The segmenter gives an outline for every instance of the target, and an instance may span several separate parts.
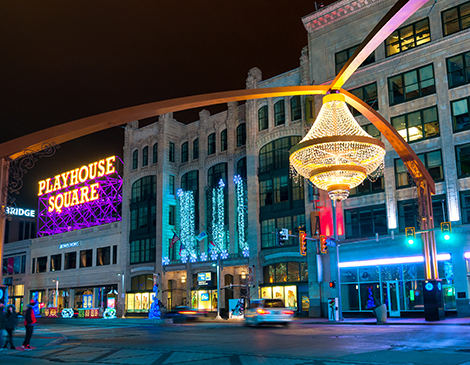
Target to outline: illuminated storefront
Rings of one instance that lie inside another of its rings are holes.
[[[216,273],[212,272],[201,272],[194,275],[194,283],[198,285],[192,289],[191,294],[191,308],[200,310],[213,311],[217,311],[217,304],[218,300],[217,293],[217,289],[216,285],[217,279]]]
[[[148,313],[150,309],[151,304],[151,300],[153,292],[153,274],[145,274],[131,278],[131,291],[126,294],[126,311],[129,313]]]
[[[306,262],[282,262],[264,267],[264,284],[260,288],[260,298],[267,299],[281,299],[287,307],[295,311],[300,314],[304,314],[308,313],[309,303],[308,288],[307,284],[308,280],[308,271]]]

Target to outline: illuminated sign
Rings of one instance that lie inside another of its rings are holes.
[[[200,295],[201,301],[209,301],[210,297],[209,299],[209,293],[201,293],[201,297]]]
[[[27,209],[12,207],[5,207],[5,213],[8,215],[22,216],[29,217],[35,217],[36,215],[36,211],[32,209]]]
[[[78,241],[74,241],[76,242],[64,243],[59,245],[59,249],[69,248],[74,247],[76,247],[80,245],[80,242]]]
[[[204,273],[198,273],[198,285],[209,285],[211,281],[211,272],[208,272]]]
[[[122,201],[122,179],[119,175],[115,164],[122,161],[116,156],[111,156],[56,175],[38,182],[39,211],[38,216],[38,236],[51,235],[121,220],[120,206]],[[73,246],[61,246],[60,248],[74,247]]]

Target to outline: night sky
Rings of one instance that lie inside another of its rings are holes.
[[[0,42],[2,49],[0,60],[0,110],[1,126],[0,143],[38,130],[92,115],[140,104],[190,95],[244,88],[248,70],[258,66],[266,79],[298,67],[301,50],[307,43],[307,33],[300,19],[315,11],[315,2],[310,0],[287,0],[185,1],[129,1],[24,1],[17,0],[0,2]],[[34,169],[28,172],[24,179],[24,186],[17,198],[18,207],[37,208],[37,181],[113,154],[122,156],[123,128],[115,128],[63,144],[53,157],[39,160]],[[187,124],[198,119],[199,109],[174,114],[177,119]],[[225,110],[225,105],[207,108],[213,113]]]

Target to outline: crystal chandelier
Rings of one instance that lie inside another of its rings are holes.
[[[381,141],[372,137],[365,131],[361,127],[354,118],[346,105],[344,96],[340,94],[328,94],[323,99],[323,104],[318,116],[308,134],[295,146],[290,150],[290,162],[296,172],[313,183],[316,187],[327,191],[331,199],[335,201],[340,201],[347,198],[351,189],[359,185],[369,175],[382,166],[385,154],[385,146]]]

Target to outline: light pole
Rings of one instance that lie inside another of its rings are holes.
[[[335,241],[336,251],[337,277],[338,299],[338,309],[339,321],[343,320],[342,312],[341,291],[341,284],[339,258],[339,245],[337,231],[337,202],[336,200],[332,200],[333,212],[333,231],[334,229],[333,236]]]
[[[217,315],[215,319],[220,320],[223,318],[220,315],[220,258],[217,259],[217,264],[212,264],[212,266],[216,266],[217,268]]]
[[[54,280],[52,281],[56,283],[56,286],[55,301],[55,308],[58,308],[58,292],[59,278],[56,279],[58,280]]]
[[[121,276],[122,280],[121,287],[121,300],[122,314],[121,318],[124,319],[125,317],[125,289],[124,285],[125,281],[125,274],[123,273],[118,273],[117,276]]]

